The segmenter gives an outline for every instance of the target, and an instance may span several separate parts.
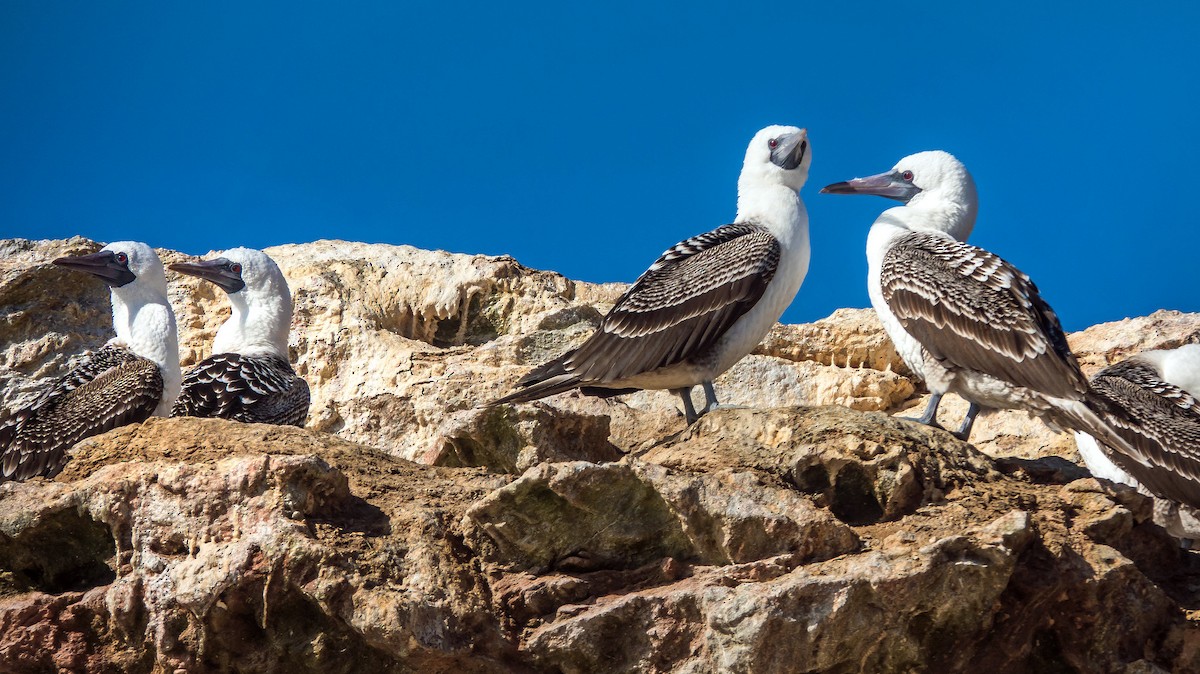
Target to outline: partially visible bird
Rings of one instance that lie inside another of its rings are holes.
[[[921,152],[904,157],[888,173],[832,184],[822,189],[821,193],[844,194],[874,194],[903,202],[905,206],[886,210],[878,220],[899,220],[914,229],[944,233],[955,240],[965,242],[973,230],[978,210],[977,191],[972,177],[963,164],[950,153],[938,150]],[[868,238],[867,255],[871,263],[868,281],[868,293],[872,304],[896,350],[910,370],[923,381],[926,377],[921,344],[907,331],[885,301],[881,281],[880,255],[878,249],[883,243],[873,227]],[[915,420],[928,425],[937,425],[937,412],[943,394],[934,392],[923,415]],[[969,432],[976,408],[956,434],[965,437]]]
[[[1055,428],[1087,431],[1112,442],[1124,443],[1097,415],[1087,381],[1070,349],[1058,318],[1028,276],[993,253],[958,240],[946,230],[946,211],[928,207],[923,194],[939,194],[963,181],[953,173],[918,174],[916,170],[901,168],[876,176],[832,184],[821,191],[831,193],[876,194],[899,200],[904,204],[887,210],[874,222],[867,240],[871,284],[891,318],[920,345],[920,367],[932,396],[931,407],[947,392],[953,392],[972,403],[956,437],[967,440],[980,407],[1025,409]],[[929,411],[918,421],[937,425]]]
[[[153,415],[167,416],[181,388],[176,321],[168,299],[165,273],[157,253],[143,242],[113,242],[94,254],[56,259],[53,264],[95,275],[110,287],[115,337],[43,393],[29,406],[16,411],[0,428],[0,479],[22,480],[36,476],[52,476],[60,472],[67,462],[66,452],[79,441],[123,425],[141,422]]]
[[[172,416],[216,417],[248,422],[302,426],[307,416],[310,400],[309,386],[292,368],[289,360],[288,341],[293,309],[289,286],[277,264],[263,252],[246,248],[233,248],[214,259],[193,263],[174,263],[170,269],[212,282],[227,293],[232,307],[232,314],[218,331],[213,344],[213,355],[203,360],[187,373],[183,381],[183,389],[172,411]]]
[[[1110,446],[1085,433],[1076,433],[1078,447],[1089,469],[1096,476],[1142,488],[1155,496],[1193,508],[1200,508],[1200,356],[1200,344],[1188,344],[1175,349],[1145,351],[1101,370],[1090,380],[1093,392],[1107,403],[1100,416],[1129,444]]]
[[[718,404],[711,381],[753,350],[795,296],[807,272],[810,255],[807,213],[798,193],[807,179],[811,153],[806,130],[789,126],[771,126],[759,131],[749,143],[738,184],[737,215],[733,223],[685,240],[666,250],[617,302],[591,337],[578,347],[530,372],[516,383],[516,391],[489,404],[530,401],[577,388],[590,395],[611,396],[643,389],[668,389],[681,397],[688,424]],[[691,399],[691,388],[702,384],[707,404],[697,413]]]

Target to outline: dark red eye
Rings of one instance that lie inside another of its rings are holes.
[[[239,263],[231,263],[230,269],[233,273],[240,274],[242,271],[242,265]]]
[[[770,138],[772,139],[769,139],[768,144],[769,148],[773,150],[774,149],[778,146],[778,139],[774,138]]]
[[[902,174],[902,178],[907,181],[912,181],[914,176],[912,171],[905,170]]]
[[[128,255],[122,252],[115,256],[118,263],[123,264],[128,264]]]

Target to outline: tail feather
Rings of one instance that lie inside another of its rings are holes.
[[[580,377],[575,373],[568,371],[563,364],[568,355],[551,361],[535,369],[520,379],[516,384],[517,390],[507,395],[485,404],[489,407],[509,403],[528,402],[571,390],[580,386],[581,382]]]

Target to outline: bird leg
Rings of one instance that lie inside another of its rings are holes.
[[[976,417],[980,411],[980,407],[977,403],[971,402],[969,408],[960,428],[956,431],[952,433],[953,436],[962,441],[966,442],[969,437]]]
[[[944,394],[938,393],[933,393],[923,415],[919,418],[905,417],[901,417],[907,420],[914,421],[929,426],[937,428],[941,428],[936,419],[937,411],[941,400]]]
[[[671,392],[676,394],[681,398],[683,405],[687,424],[690,425],[696,421],[699,417],[693,405],[691,398],[691,386],[682,388],[671,389]]]
[[[716,396],[712,381],[703,381],[702,385],[706,398],[706,403],[704,408],[700,412],[700,416],[718,407],[719,403]]]

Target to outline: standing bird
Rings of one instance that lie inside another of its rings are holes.
[[[904,157],[888,173],[826,186],[821,193],[848,194],[875,194],[904,202],[906,206],[885,211],[877,220],[894,220],[911,224],[912,229],[941,232],[958,241],[965,242],[973,230],[978,210],[977,192],[972,176],[958,159],[945,151],[926,151]],[[884,245],[883,235],[888,230],[872,228],[868,241],[867,253],[870,264],[868,291],[871,302],[886,332],[908,368],[922,380],[926,379],[922,346],[901,324],[883,297],[879,262],[882,258],[880,247]],[[933,393],[923,415],[914,420],[927,425],[937,426],[936,416],[942,393]],[[968,415],[969,422],[955,434],[968,435],[975,410]]]
[[[937,196],[961,191],[965,183],[957,171],[927,170],[925,166],[907,167],[903,162],[885,174],[831,184],[822,193],[880,195],[901,201],[903,205],[888,209],[875,220],[868,237],[869,280],[873,302],[887,325],[904,330],[921,349],[905,356],[917,360],[933,398],[920,422],[935,426],[936,405],[942,395],[951,391],[972,403],[956,437],[966,441],[980,407],[1024,409],[1039,416],[1051,426],[1101,434],[1106,441],[1122,442],[1092,410],[1088,383],[1069,348],[1059,320],[1029,277],[1001,258],[981,248],[957,240],[946,228],[957,207],[963,214],[974,209]]]
[[[1188,344],[1175,349],[1145,351],[1100,371],[1090,380],[1094,393],[1108,403],[1100,415],[1134,450],[1099,442],[1088,434],[1076,433],[1077,444],[1088,468],[1096,476],[1142,488],[1155,496],[1194,508],[1200,508],[1200,344]]]
[[[14,413],[0,430],[0,479],[24,480],[33,476],[54,476],[66,465],[66,451],[79,441],[117,427],[168,414],[181,388],[176,321],[167,297],[167,286],[163,266],[154,250],[142,242],[113,242],[92,255],[57,258],[53,263],[67,268],[87,272],[103,280],[110,288],[115,337],[37,398],[31,405]]]
[[[737,215],[733,223],[686,240],[665,251],[617,301],[593,335],[578,347],[530,372],[516,383],[516,391],[489,404],[525,402],[577,388],[587,394],[605,397],[646,389],[667,389],[679,395],[689,424],[718,404],[711,381],[751,352],[793,299],[807,272],[810,255],[807,213],[798,193],[807,179],[811,156],[806,130],[789,126],[770,126],[758,132],[749,144],[738,184]],[[691,388],[701,383],[706,395],[706,405],[698,414],[692,405]]]
[[[228,293],[233,313],[218,331],[213,344],[213,355],[203,360],[184,377],[182,391],[172,411],[172,416],[216,417],[248,422],[302,426],[307,416],[310,399],[308,383],[294,373],[288,358],[288,339],[292,315],[292,300],[289,287],[277,264],[261,251],[235,247],[215,259],[192,263],[174,263],[169,269],[212,282]]]

